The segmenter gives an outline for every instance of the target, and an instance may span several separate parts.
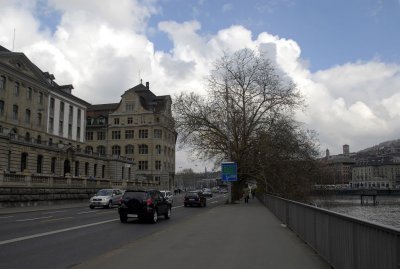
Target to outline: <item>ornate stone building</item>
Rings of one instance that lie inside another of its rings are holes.
[[[171,100],[169,96],[156,96],[141,84],[125,92],[119,104],[93,105],[72,95],[73,85],[58,85],[53,75],[42,71],[22,53],[12,52],[0,46],[0,172],[24,176],[61,177],[79,180],[90,178],[120,181],[124,179],[134,181],[127,186],[133,186],[138,182],[140,187],[159,188],[173,187],[176,132],[175,134],[174,123],[171,113]],[[87,115],[89,120],[86,127]]]
[[[140,84],[128,90],[122,95],[120,103],[103,104],[90,106],[87,111],[86,152],[94,152],[100,156],[124,157],[133,162],[133,166],[129,165],[119,168],[110,166],[108,173],[116,175],[123,179],[132,179],[134,173],[136,178],[156,185],[163,189],[172,189],[175,172],[175,146],[177,136],[171,111],[171,96],[156,96],[150,91],[148,81],[145,86]]]

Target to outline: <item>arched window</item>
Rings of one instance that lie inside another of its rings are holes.
[[[88,176],[89,172],[89,164],[87,161],[85,164],[85,176]]]
[[[37,143],[40,144],[41,144],[42,140],[41,142],[41,137],[39,134],[37,137]]]
[[[106,154],[106,150],[105,146],[98,146],[97,149],[97,153],[100,155],[105,155]]]
[[[86,146],[85,151],[85,153],[89,154],[93,152],[93,147],[89,146]]]
[[[51,162],[51,173],[55,174],[56,168],[56,157],[52,157]]]
[[[37,173],[42,173],[43,161],[43,157],[42,155],[38,155],[37,158]]]
[[[30,133],[28,132],[26,132],[25,139],[25,141],[29,142],[30,140]]]
[[[161,154],[161,145],[156,145],[155,149],[156,147],[156,154]]]
[[[128,154],[134,154],[134,146],[132,145],[126,145],[125,149],[125,153]]]
[[[139,154],[148,154],[148,146],[144,144],[140,144],[139,147]]]
[[[112,155],[117,155],[119,156],[121,152],[120,146],[116,145],[112,146]]]

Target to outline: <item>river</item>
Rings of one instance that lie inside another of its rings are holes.
[[[369,205],[361,205],[360,196],[331,195],[329,196],[316,196],[312,199],[317,206],[326,209],[339,213],[379,224],[383,224],[387,226],[391,226],[400,230],[400,196],[377,196],[378,205],[372,205],[372,198],[369,198]]]

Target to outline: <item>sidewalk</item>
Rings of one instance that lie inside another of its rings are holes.
[[[282,226],[275,216],[256,199],[250,199],[249,204],[236,204],[219,206],[207,211],[200,209],[198,214],[186,221],[172,225],[161,231],[133,242],[120,248],[79,265],[73,268],[153,268],[218,269],[227,268],[231,269],[300,268],[331,268],[316,253],[288,229]],[[199,208],[185,208],[185,210],[196,210]]]

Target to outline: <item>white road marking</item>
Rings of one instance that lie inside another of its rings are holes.
[[[55,221],[59,220],[70,219],[74,217],[65,217],[63,218],[58,218],[46,220],[41,221],[42,223],[47,222]]]
[[[179,206],[172,207],[172,209],[183,207],[183,205]]]
[[[32,221],[34,220],[45,219],[52,218],[52,216],[48,216],[44,217],[34,218],[27,219],[15,220],[18,222]]]
[[[2,216],[4,217],[0,217],[0,219],[2,219],[11,218],[15,216]]]
[[[103,224],[116,221],[118,220],[119,222],[119,219],[113,219],[111,220],[110,220],[99,222],[83,225],[73,227],[62,229],[52,231],[48,232],[31,235],[7,240],[3,241],[0,241],[0,245],[3,245],[16,242],[22,241],[35,238],[41,237],[54,234],[70,231],[84,228],[94,226]]]
[[[43,214],[50,214],[57,213],[66,212],[66,210],[61,210],[63,211],[58,211],[46,212],[41,213]]]
[[[218,201],[214,201],[210,202],[211,204],[216,203],[218,203]]]
[[[76,213],[79,215],[80,214],[86,214],[96,212],[94,211],[82,211],[84,212],[80,212]]]

